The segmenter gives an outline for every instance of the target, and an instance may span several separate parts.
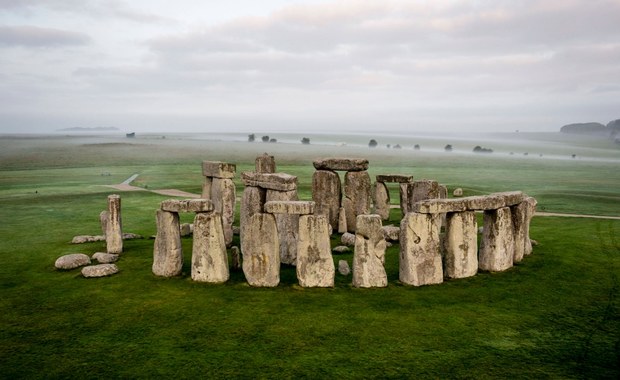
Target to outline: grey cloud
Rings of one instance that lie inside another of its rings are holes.
[[[88,44],[91,40],[87,34],[71,31],[49,28],[44,28],[33,26],[0,26],[0,45],[11,46],[46,47],[64,46],[69,45],[83,45]]]

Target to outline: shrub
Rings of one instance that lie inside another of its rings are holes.
[[[368,144],[369,148],[375,148],[378,144],[376,140],[375,139],[371,139]]]
[[[248,135],[248,142],[254,142],[255,140],[255,134],[252,134]]]
[[[453,148],[451,144],[447,144],[444,148],[444,149],[446,152],[450,152],[454,149]]]
[[[262,138],[261,138],[263,142],[269,142],[270,140],[269,136],[262,136]]]
[[[303,137],[301,141],[301,143],[306,145],[310,144],[310,139],[306,137]]]

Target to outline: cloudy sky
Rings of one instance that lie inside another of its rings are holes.
[[[73,127],[115,126],[124,131],[220,131],[259,132],[284,131],[486,131],[554,131],[566,123],[596,121],[604,123],[620,117],[620,0],[401,1],[327,0],[206,0],[0,0],[0,133],[26,131],[41,132]]]

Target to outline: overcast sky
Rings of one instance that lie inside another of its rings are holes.
[[[282,131],[492,131],[556,131],[566,123],[595,121],[604,123],[620,117],[620,0],[421,1],[207,0],[0,0],[0,132],[49,131],[72,127],[116,126],[124,131],[219,131],[261,132]]]

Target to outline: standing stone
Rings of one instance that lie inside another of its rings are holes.
[[[100,223],[103,237],[104,236],[105,237],[107,230],[107,226],[109,215],[108,217],[108,212],[109,211],[105,210],[101,212],[99,217],[100,219]]]
[[[437,181],[422,179],[424,180],[417,180],[409,184],[406,188],[407,193],[404,198],[406,199],[406,211],[408,212],[412,210],[412,205],[419,201],[430,199],[435,199],[440,198],[441,193],[440,186]]]
[[[305,287],[334,287],[335,268],[331,253],[331,249],[327,218],[322,215],[304,215],[299,218],[299,239],[297,247],[297,263],[296,270],[297,276],[300,286]]]
[[[299,215],[295,214],[276,214],[275,217],[278,232],[280,247],[280,259],[281,263],[292,265],[295,265],[297,253],[297,240],[299,228]],[[298,201],[297,190],[285,191],[267,190],[266,197],[266,201]]]
[[[440,183],[438,190],[438,198],[442,199],[446,199],[448,196],[448,190],[446,186],[441,184]]]
[[[531,254],[532,248],[529,236],[529,225],[535,211],[536,202],[534,198],[528,197],[526,200],[515,206],[511,207],[511,211],[514,230],[515,250],[513,261],[517,263],[521,261],[525,255]]]
[[[418,286],[431,284],[435,284],[443,282],[443,271],[440,250],[440,241],[439,237],[440,223],[440,218],[438,214],[430,214],[408,213],[401,222],[399,278],[403,284]]]
[[[411,183],[400,183],[399,186],[400,205],[401,211],[403,218],[409,211],[409,206],[408,208],[409,200],[409,187],[414,185]]]
[[[212,197],[212,189],[213,177],[204,177],[204,179],[202,189],[202,193],[201,198],[204,199],[211,199]]]
[[[161,210],[157,210],[156,216],[157,232],[154,245],[154,256],[152,268],[153,273],[158,276],[170,277],[180,275],[182,271],[183,263],[183,257],[180,233],[180,225],[178,213],[169,212]]]
[[[106,237],[107,253],[120,254],[123,250],[122,228],[121,211],[121,199],[119,195],[114,194],[108,196],[108,219],[106,227]]]
[[[245,226],[248,226],[249,218],[256,213],[262,213],[265,201],[266,201],[266,190],[258,187],[250,186],[246,186],[243,192],[240,210],[240,240],[243,244]]]
[[[532,246],[532,241],[530,238],[530,225],[531,221],[535,214],[536,210],[537,202],[535,198],[531,197],[527,197],[524,201],[528,206],[526,209],[526,214],[524,226],[525,231],[524,232],[525,240],[525,244],[524,255],[527,256],[531,254],[533,249]]]
[[[248,218],[241,247],[243,258],[242,268],[249,285],[257,287],[274,287],[279,284],[280,276],[280,262],[278,233],[275,218],[273,214],[256,213]]]
[[[347,261],[345,260],[339,260],[338,267],[338,271],[341,275],[348,276],[351,272],[350,267]]]
[[[232,243],[233,237],[233,229],[232,229],[235,216],[236,190],[234,183],[232,179],[227,179],[213,178],[213,181],[211,193],[211,198],[215,211],[221,215],[224,235],[226,245],[228,246]]]
[[[259,156],[255,159],[255,171],[258,173],[276,173],[276,165],[274,156],[264,153],[263,155]]]
[[[384,268],[386,244],[381,227],[381,217],[378,215],[359,215],[357,218],[356,240],[353,261],[353,279],[352,283],[354,287],[387,287],[387,276]]]
[[[446,229],[443,244],[443,269],[445,278],[463,278],[473,276],[478,272],[477,222],[475,212],[471,211],[454,213],[448,213],[446,217]]]
[[[375,213],[381,216],[382,220],[388,220],[390,215],[390,198],[389,191],[386,184],[382,182],[375,182],[374,201],[374,207]]]
[[[367,171],[358,171],[354,172],[347,172],[345,176],[345,181],[344,198],[342,204],[345,210],[348,232],[356,232],[356,219],[358,215],[362,215],[369,214],[370,210],[371,196],[370,192],[371,186],[371,182],[370,177]]]
[[[192,255],[191,277],[195,281],[211,283],[221,283],[226,282],[229,278],[229,272],[227,255],[223,229],[220,215],[216,212],[210,213],[197,213],[194,220],[194,229]]]
[[[343,233],[348,233],[347,225],[346,212],[343,206],[339,208],[338,221],[338,233],[345,234]]]
[[[234,246],[232,247],[231,248],[232,270],[237,271],[241,270],[242,266],[241,265],[241,252],[239,247],[235,246]]]
[[[485,211],[483,219],[484,223],[482,239],[479,255],[479,269],[486,271],[503,271],[513,266],[515,248],[513,224],[512,219],[511,212],[509,207],[504,207],[496,210]]]
[[[326,170],[318,170],[314,172],[312,180],[312,197],[316,204],[316,214],[327,216],[329,222],[333,229],[337,229],[338,225],[339,209],[340,209],[342,194],[340,178],[337,172]]]

